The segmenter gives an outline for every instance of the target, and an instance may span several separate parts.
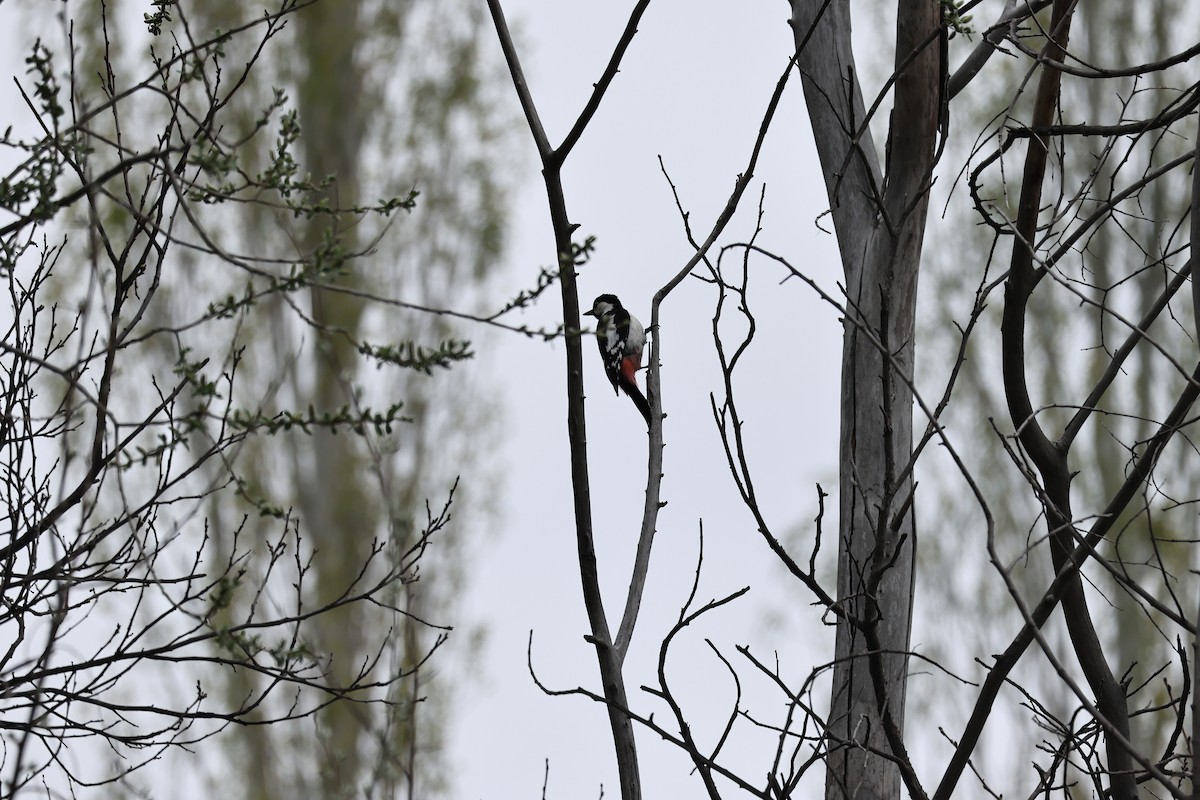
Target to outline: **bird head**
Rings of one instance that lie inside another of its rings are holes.
[[[616,296],[612,294],[602,294],[595,298],[592,309],[584,314],[598,319],[611,314],[617,309],[622,307],[620,302]]]

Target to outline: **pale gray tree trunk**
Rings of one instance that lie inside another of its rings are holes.
[[[904,109],[903,121],[889,132],[888,159],[882,170],[869,129],[851,47],[849,0],[792,0],[792,24],[808,108],[842,258],[847,294],[841,391],[840,498],[838,593],[840,613],[836,638],[826,798],[898,798],[902,771],[877,752],[901,754],[912,597],[915,534],[909,461],[912,444],[912,373],[917,282],[940,106],[941,40],[938,31],[940,9],[936,0],[901,0],[898,11],[894,105]]]

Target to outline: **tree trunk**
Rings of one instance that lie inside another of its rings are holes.
[[[894,106],[905,109],[902,125],[894,126],[889,136],[889,160],[882,172],[869,131],[851,49],[849,0],[831,0],[829,4],[792,0],[792,23],[807,102],[841,253],[847,288],[841,396],[840,497],[838,592],[840,612],[835,653],[826,798],[898,798],[902,770],[875,750],[905,758],[902,737],[912,598],[915,533],[909,464],[912,442],[912,375],[917,282],[940,105],[941,67],[938,3],[934,0],[902,0],[898,10]]]
[[[362,156],[364,117],[362,106],[363,74],[353,55],[361,11],[359,2],[331,4],[318,3],[297,18],[298,43],[303,66],[299,79],[297,105],[302,120],[305,166],[316,176],[337,175],[323,198],[336,208],[360,202],[358,171]],[[328,602],[345,591],[364,562],[374,534],[379,528],[379,510],[364,490],[367,466],[358,437],[317,429],[312,433],[311,490],[300,495],[305,527],[317,552],[318,602]],[[314,406],[329,413],[352,402],[348,389],[358,356],[352,341],[337,331],[358,334],[365,305],[358,297],[315,288],[311,296],[313,319],[323,330],[310,365]],[[323,712],[324,758],[319,770],[322,797],[330,798],[351,797],[359,794],[367,768],[360,760],[364,727],[352,702],[334,702]],[[333,656],[331,667],[340,681],[348,681],[361,668],[363,643],[361,609],[350,607],[329,615],[320,627],[320,642]],[[318,216],[304,228],[306,252],[315,252],[332,224],[352,249],[353,234],[341,229],[352,221]],[[353,286],[354,275],[342,280]]]

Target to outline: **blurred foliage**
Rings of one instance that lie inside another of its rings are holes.
[[[180,61],[182,97],[208,90],[227,97],[219,125],[195,118],[196,142],[178,156],[197,176],[185,187],[192,247],[176,247],[142,321],[164,335],[146,335],[141,351],[146,371],[161,363],[190,386],[172,429],[128,455],[126,464],[151,463],[216,431],[238,438],[235,453],[204,468],[207,479],[234,492],[213,494],[205,510],[211,559],[240,558],[237,542],[268,541],[281,520],[303,533],[320,604],[342,597],[378,549],[394,567],[424,555],[419,578],[396,583],[374,610],[345,606],[318,623],[313,640],[290,644],[228,628],[215,645],[224,652],[265,653],[281,662],[326,657],[335,675],[387,682],[387,707],[361,704],[367,693],[316,699],[328,705],[318,718],[282,729],[250,724],[229,732],[227,754],[241,780],[229,782],[230,768],[202,761],[222,793],[248,797],[364,797],[433,796],[446,784],[439,746],[456,675],[421,666],[442,635],[423,621],[454,619],[463,559],[489,512],[496,465],[483,461],[498,410],[481,374],[454,369],[489,345],[468,340],[478,329],[422,308],[478,313],[505,243],[507,191],[515,175],[509,137],[517,129],[500,110],[496,66],[483,46],[488,29],[478,4],[457,0],[283,2],[295,11],[266,48],[228,34],[254,22],[261,10],[237,1],[140,3],[114,0],[72,9],[75,72],[74,101],[84,113],[132,87],[123,78],[172,64],[172,44],[186,36],[209,41],[208,58]],[[0,185],[0,205],[37,218],[51,215],[67,158],[54,150],[37,150],[32,182]],[[264,599],[251,588],[279,559],[263,550],[241,561],[238,583],[220,584],[211,601],[213,618],[233,620]],[[62,117],[62,68],[39,39],[27,63],[38,78],[37,101],[49,121]],[[153,130],[160,107],[136,105],[92,121],[89,134],[123,142]],[[69,225],[87,227],[96,213],[104,224],[132,232],[136,220],[119,201],[70,212]],[[438,505],[455,494],[454,532],[428,547]],[[244,671],[226,679],[225,694],[234,699],[261,690],[263,677]],[[111,35],[132,12],[143,15],[143,35]],[[80,302],[80,284],[66,279],[54,289],[65,302]],[[261,719],[288,712],[284,705],[263,704]],[[217,252],[232,269],[216,270],[204,259]],[[128,193],[137,195],[139,175],[128,174]]]
[[[1187,170],[1147,184],[1075,246],[1031,302],[1026,343],[1027,380],[1041,419],[1051,432],[1059,431],[1128,332],[1110,316],[1115,311],[1135,320],[1180,266],[1178,225],[1191,201]],[[918,384],[931,401],[941,396],[981,287],[1003,275],[1012,243],[980,225],[967,180],[1014,122],[1028,122],[1034,91],[1008,94],[1027,80],[1031,61],[1001,53],[992,57],[981,76],[952,103],[951,137],[933,196],[947,223],[931,226],[925,253],[918,352]],[[932,452],[920,472],[923,527],[914,639],[923,654],[969,678],[976,673],[975,654],[996,652],[1018,629],[1022,620],[986,555],[984,518],[950,461]],[[979,311],[983,322],[972,335],[944,424],[986,496],[995,521],[997,550],[1028,600],[1041,595],[1052,576],[1038,499],[1000,436],[1011,433],[1000,374],[1001,291],[995,289]],[[1131,457],[1164,415],[1181,378],[1156,349],[1142,346],[1126,362],[1120,379],[1072,448],[1074,514],[1085,521],[1098,512],[1125,476]],[[1145,136],[1091,138],[1087,149],[1057,148],[1047,178],[1047,222],[1039,252],[1042,256],[1061,243],[1063,234],[1127,186],[1192,145],[1168,133]],[[1127,513],[1104,546],[1104,555],[1155,595],[1170,591],[1171,578],[1154,572],[1154,553],[1180,574],[1189,568],[1180,533],[1193,527],[1184,508],[1171,498],[1197,496],[1195,482],[1181,466],[1185,448],[1173,446],[1158,469],[1159,480],[1145,492],[1143,505]],[[1147,8],[1121,4],[1080,6],[1072,27],[1070,51],[1090,66],[1114,68],[1139,64],[1188,47],[1194,9],[1177,0]],[[1155,685],[1130,704],[1158,708],[1164,681],[1180,686],[1174,652],[1175,642],[1160,635],[1156,618],[1092,565],[1089,593],[1113,671],[1137,691],[1154,677]],[[1029,652],[1014,677],[1030,694],[1012,693],[996,714],[1010,745],[979,749],[975,764],[1000,787],[1026,785],[1031,751],[1049,737],[1040,708],[1067,720],[1078,704],[1040,653]],[[1102,79],[1063,77],[1060,122],[1106,124],[1147,117],[1178,95],[1165,81],[1187,82],[1188,76],[1160,71],[1141,77],[1119,75]],[[1024,147],[1017,147],[984,174],[978,193],[999,215],[1015,220]],[[915,727],[934,719],[964,719],[974,694],[945,692],[942,683],[917,679],[911,685]],[[1177,302],[1149,333],[1169,353],[1189,350],[1191,309]],[[1172,716],[1144,713],[1135,718],[1135,738],[1146,752],[1159,752],[1171,732]],[[1022,27],[1021,42],[1035,52],[1043,46],[1049,9]],[[1056,613],[1044,634],[1075,670],[1069,641]],[[977,42],[952,40],[951,70]]]

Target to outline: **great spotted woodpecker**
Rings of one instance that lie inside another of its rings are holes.
[[[637,385],[636,374],[641,367],[643,350],[646,339],[644,329],[640,322],[625,309],[614,294],[602,294],[594,300],[592,310],[584,313],[597,319],[596,337],[606,373],[616,392],[621,388],[629,396],[649,424],[651,416],[649,404]]]

